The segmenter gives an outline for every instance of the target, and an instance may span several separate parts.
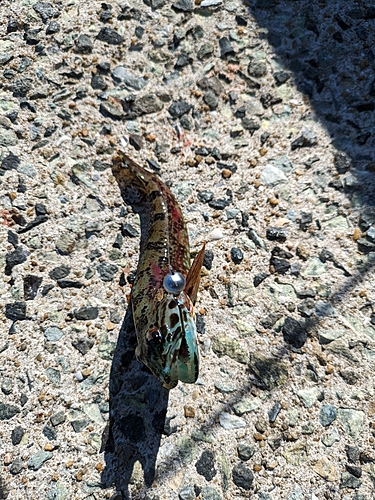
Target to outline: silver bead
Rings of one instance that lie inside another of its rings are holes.
[[[181,273],[177,272],[172,273],[168,273],[165,277],[163,283],[163,285],[165,289],[168,293],[171,293],[176,295],[183,291],[186,285],[186,281],[184,277]]]

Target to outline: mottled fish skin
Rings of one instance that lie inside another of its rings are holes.
[[[146,203],[149,213],[147,228],[143,240],[136,275],[131,294],[131,301],[138,344],[135,354],[168,389],[175,387],[179,380],[189,383],[194,383],[198,377],[199,359],[193,305],[189,297],[182,291],[177,297],[166,291],[163,286],[164,277],[170,272],[170,266],[186,278],[190,267],[190,254],[188,234],[180,208],[168,187],[153,174],[139,166],[120,151],[113,161],[112,170],[125,200],[127,190],[136,191],[142,198],[141,203]]]

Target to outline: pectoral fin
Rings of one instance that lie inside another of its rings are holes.
[[[200,282],[200,276],[201,270],[203,263],[205,251],[205,247],[206,243],[204,241],[202,248],[195,257],[192,264],[190,269],[186,278],[186,283],[185,292],[190,298],[193,304],[194,304],[196,300]]]

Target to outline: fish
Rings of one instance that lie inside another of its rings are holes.
[[[205,249],[205,242],[191,265],[189,241],[186,225],[180,208],[172,192],[156,175],[141,167],[120,150],[113,159],[112,170],[124,201],[131,204],[134,211],[141,214],[141,234],[140,255],[130,298],[137,339],[136,356],[167,389],[175,388],[179,381],[186,383],[196,383],[199,373],[199,352],[194,307],[197,297]]]

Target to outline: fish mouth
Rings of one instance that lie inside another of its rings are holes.
[[[188,311],[183,302],[178,300],[174,311],[179,315],[179,324],[172,329],[168,328],[169,332],[169,336],[167,336],[162,354],[165,360],[161,376],[164,386],[168,388],[175,387],[179,381],[186,383],[195,383],[198,377],[199,371],[199,357],[195,322],[192,313]],[[171,334],[171,340],[167,339]]]

